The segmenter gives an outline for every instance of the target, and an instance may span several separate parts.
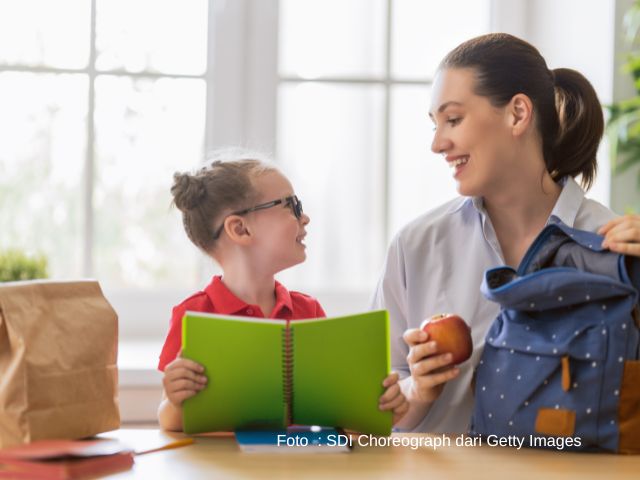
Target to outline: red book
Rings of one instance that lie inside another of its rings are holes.
[[[79,441],[59,440],[46,440],[0,450],[0,478],[30,479],[37,480],[78,479],[91,478],[130,469],[133,464],[133,452],[129,449],[116,441],[104,440]]]

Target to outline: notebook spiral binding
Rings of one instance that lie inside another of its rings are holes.
[[[284,338],[282,343],[283,347],[282,357],[283,361],[283,397],[285,404],[285,420],[287,426],[292,424],[293,414],[292,408],[293,384],[293,333],[288,324],[283,331]]]

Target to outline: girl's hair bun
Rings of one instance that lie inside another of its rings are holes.
[[[203,178],[198,176],[185,173],[174,173],[174,183],[171,189],[175,204],[178,209],[183,212],[191,210],[201,204],[206,195],[206,186]]]
[[[206,164],[194,172],[176,172],[173,177],[174,181],[171,191],[173,203],[182,213],[183,226],[189,239],[205,253],[210,254],[219,236],[219,228],[228,213],[251,206],[259,198],[253,181],[267,172],[278,171],[275,167],[235,148],[216,151]]]

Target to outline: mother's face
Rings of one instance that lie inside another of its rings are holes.
[[[517,173],[515,146],[509,124],[509,116],[505,108],[493,106],[487,98],[475,94],[473,90],[475,79],[473,70],[453,68],[439,71],[433,84],[431,104],[429,115],[435,125],[435,132],[431,148],[436,153],[441,153],[453,170],[453,175],[457,183],[457,190],[462,196],[485,196],[503,187],[510,174]]]

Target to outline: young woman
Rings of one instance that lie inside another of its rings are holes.
[[[442,155],[451,168],[461,196],[425,214],[403,228],[392,242],[374,300],[375,308],[388,308],[392,322],[392,367],[402,375],[401,387],[411,406],[398,426],[418,431],[441,432],[463,432],[467,430],[473,404],[471,384],[473,368],[480,358],[486,332],[499,311],[498,306],[483,297],[479,289],[485,269],[505,264],[517,267],[533,240],[553,217],[572,227],[606,234],[605,244],[612,250],[630,253],[639,252],[636,243],[640,238],[640,222],[633,216],[611,221],[615,216],[608,208],[586,197],[576,178],[588,189],[596,175],[596,152],[603,133],[604,122],[601,105],[591,84],[577,71],[566,69],[549,70],[542,56],[531,44],[507,34],[488,34],[465,42],[449,53],[440,64],[433,86],[429,115],[436,128],[431,150]],[[471,359],[459,366],[451,365],[450,354],[435,354],[437,347],[418,327],[425,318],[444,312],[458,313],[470,324],[475,348]]]

